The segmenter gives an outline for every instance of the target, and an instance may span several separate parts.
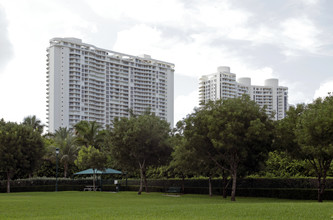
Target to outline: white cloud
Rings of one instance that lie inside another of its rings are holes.
[[[242,77],[250,77],[251,79],[251,84],[254,85],[264,85],[264,81],[267,79],[274,78],[279,78],[273,73],[273,69],[270,67],[265,67],[257,69],[253,69],[249,67],[243,66],[244,70],[242,70],[247,72],[240,72],[240,74],[239,75],[236,71],[237,78]]]
[[[300,55],[305,52],[314,53],[319,53],[319,50],[322,43],[319,39],[321,32],[311,20],[305,16],[301,16],[299,17],[287,18],[277,25],[272,27],[270,23],[264,22],[257,26],[247,26],[233,27],[229,32],[227,36],[231,39],[242,40],[251,42],[251,46],[256,46],[266,44],[274,45],[280,48],[285,56],[293,56]]]
[[[280,86],[283,86],[288,87],[288,103],[292,105],[294,105],[302,103],[309,103],[313,101],[311,97],[304,93],[304,83],[300,81],[294,81],[292,82],[288,80],[280,80],[279,83]]]
[[[329,95],[327,94],[329,93],[333,94],[333,80],[329,81],[328,81],[321,84],[319,88],[315,91],[314,96],[313,98],[315,99],[320,97],[324,98]]]
[[[186,38],[194,40],[196,44],[200,43],[205,46],[212,47],[210,44],[212,40],[219,39],[224,39],[239,40],[251,42],[252,46],[267,44],[275,45],[281,48],[282,52],[285,56],[294,56],[304,52],[316,53],[321,44],[318,38],[320,31],[315,26],[313,22],[305,15],[299,15],[299,17],[287,18],[283,21],[277,20],[275,26],[272,26],[272,19],[269,22],[263,21],[256,25],[249,25],[249,19],[261,16],[252,13],[248,10],[232,7],[228,0],[220,1],[205,1],[191,2],[190,7],[177,0],[167,1],[157,1],[153,0],[133,1],[129,0],[119,1],[87,0],[87,2],[99,15],[116,20],[134,20],[136,25],[146,25],[152,27],[173,27],[185,33],[188,29],[190,31]],[[304,0],[305,4],[316,3],[316,0]],[[133,26],[129,26],[121,32],[125,32],[133,28]],[[204,41],[200,41],[199,37],[204,38]],[[181,43],[189,43],[185,41]]]
[[[226,34],[235,27],[243,26],[251,15],[249,12],[231,7],[227,0],[219,1],[192,1],[189,7],[184,5],[184,2],[179,0],[171,0],[167,1],[161,0],[143,0],[139,1],[131,0],[121,0],[123,1],[113,0],[108,1],[102,0],[87,0],[85,1],[96,14],[105,18],[115,20],[127,20],[128,22],[133,21],[137,24],[144,23],[144,24],[153,25],[159,24],[160,25],[176,27],[184,29],[189,29],[198,30],[204,28],[218,28]]]
[[[25,62],[20,61],[19,65],[17,64],[17,60],[13,59],[8,65],[6,69],[5,74],[0,75],[0,98],[2,103],[0,110],[0,118],[4,118],[6,121],[10,121],[21,122],[25,116],[32,115],[37,115],[37,117],[41,119],[45,119],[46,99],[45,97],[46,93],[45,80],[46,78],[44,77],[45,69],[43,68],[41,73],[33,75],[29,74],[25,69],[31,68],[31,64],[29,64],[29,59]],[[40,71],[41,69],[35,69],[36,71]],[[45,123],[45,120],[42,121]]]
[[[111,0],[107,1],[103,0],[86,0],[86,3],[99,15],[113,20],[130,19],[134,20],[137,22],[160,23],[161,22],[176,22],[181,20],[184,15],[184,10],[183,5],[180,1],[176,0],[170,0],[166,1],[162,0],[142,0],[138,1],[134,0]]]
[[[1,47],[0,54],[0,74],[2,74],[3,70],[6,66],[12,56],[13,51],[12,50],[12,46],[10,42],[8,37],[8,33],[7,29],[8,23],[6,16],[5,12],[4,14],[4,9],[3,9],[0,4],[0,31],[1,29],[0,36],[0,49]]]
[[[279,78],[279,73],[273,68],[273,64],[254,64],[253,60],[262,58],[266,52],[268,57],[281,58],[281,53],[290,60],[276,60],[276,64],[283,66],[286,62],[292,68],[294,60],[292,56],[317,55],[323,52],[319,50],[323,44],[332,45],[330,28],[324,32],[325,20],[330,15],[323,15],[319,21],[311,12],[312,8],[321,4],[320,0],[295,0],[280,3],[289,6],[297,6],[297,9],[285,7],[286,11],[274,13],[268,18],[264,17],[266,13],[261,14],[251,8],[255,7],[268,11],[272,10],[271,4],[262,4],[259,0],[257,5],[252,6],[240,3],[236,8],[232,0],[205,0],[195,1],[173,0],[168,1],[158,0],[144,0],[140,1],[130,0],[97,0],[73,1],[59,0],[55,1],[33,0],[29,1],[19,0],[0,0],[8,18],[8,36],[13,46],[15,56],[1,75],[0,84],[0,99],[9,104],[0,108],[0,117],[7,114],[12,121],[16,117],[19,121],[28,114],[36,114],[45,122],[45,50],[48,45],[48,40],[53,37],[75,37],[80,38],[85,42],[101,47],[135,55],[146,53],[154,58],[175,63],[177,73],[198,78],[202,75],[216,72],[217,66],[230,66],[232,72],[236,73],[238,77],[251,77],[253,84],[262,85],[267,78]],[[300,91],[304,90],[304,82],[299,84],[291,83],[287,84],[279,83],[289,87],[290,102],[295,103],[303,102],[309,99]],[[180,101],[175,108],[175,112],[184,106]],[[108,42],[108,46],[101,44],[101,38]],[[113,46],[115,34],[118,38]],[[15,109],[25,109],[19,112]],[[305,81],[305,77],[298,77]],[[176,97],[178,100],[185,97]],[[269,52],[266,48],[274,50]]]
[[[142,24],[136,25],[129,29],[118,32],[116,42],[113,49],[117,51],[125,52],[131,54],[138,55],[144,53],[152,54],[153,50],[157,49],[161,49],[165,47],[164,44],[167,44],[167,41],[163,41],[161,35],[161,31],[156,28],[152,27]]]
[[[184,42],[177,39],[163,37],[162,31],[156,28],[145,25],[137,25],[129,29],[125,30],[118,33],[116,42],[114,46],[114,50],[136,55],[144,53],[152,55],[152,58],[164,60],[170,62],[174,62],[176,65],[175,69],[177,73],[181,73],[185,75],[199,78],[203,75],[214,73],[218,66],[231,66],[231,72],[236,73],[237,77],[251,77],[253,85],[263,85],[265,79],[274,78],[278,78],[278,75],[274,74],[272,68],[268,66],[264,67],[254,67],[247,64],[243,59],[247,57],[241,57],[233,51],[231,51],[224,47],[212,47],[210,43],[214,37],[214,34],[208,33],[194,34],[190,36],[191,41]]]
[[[0,99],[4,103],[0,109],[0,118],[3,117],[7,120],[21,122],[26,115],[37,115],[45,124],[46,118],[46,49],[50,38],[61,36],[72,36],[84,38],[91,32],[97,31],[96,25],[88,20],[84,17],[68,8],[63,4],[58,4],[54,1],[44,1],[40,0],[26,1],[9,1],[3,0],[2,3],[6,5],[5,9],[9,23],[8,24],[8,34],[10,41],[13,46],[14,55],[0,79]]]
[[[195,90],[187,95],[177,96],[175,99],[174,103],[175,107],[174,116],[174,123],[176,126],[176,123],[186,117],[187,115],[192,113],[194,109],[194,108],[199,106],[199,94],[197,90]]]
[[[251,15],[249,12],[243,10],[231,8],[227,1],[220,1],[212,3],[209,1],[207,1],[206,4],[202,3],[196,7],[198,13],[192,14],[192,16],[197,18],[197,20],[207,26],[217,28],[221,31],[221,29],[227,31],[231,29],[238,28],[241,26],[245,25],[247,21]]]
[[[146,25],[137,25],[129,29],[125,30],[118,33],[116,42],[113,49],[119,51],[131,54],[136,54],[147,53],[154,56],[152,58],[173,62],[177,61],[176,66],[176,71],[188,76],[200,77],[202,75],[215,72],[217,67],[223,65],[228,65],[232,67],[238,66],[239,67],[245,66],[242,61],[238,56],[234,56],[233,52],[224,47],[213,47],[209,44],[215,35],[208,33],[194,34],[189,36],[191,40],[186,42],[173,38],[164,38],[160,29]]]
[[[317,4],[321,1],[319,0],[300,0],[302,3],[306,5],[307,6],[312,6]],[[300,1],[298,0],[296,0],[298,1]]]
[[[317,37],[320,32],[315,26],[312,21],[305,17],[300,17],[302,18],[290,18],[286,20],[281,24],[282,30],[282,37],[286,37],[284,39],[285,46],[290,49],[294,49],[308,51],[315,53],[317,48],[319,44]]]

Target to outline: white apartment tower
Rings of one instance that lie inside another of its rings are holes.
[[[251,79],[246,77],[240,78],[236,82],[236,74],[230,72],[230,67],[218,67],[217,72],[209,75],[205,75],[200,78],[199,91],[199,96],[200,106],[206,103],[210,100],[217,101],[215,100],[221,99],[234,98],[239,97],[244,94],[248,94],[252,100],[254,100],[258,105],[262,107],[266,106],[266,113],[270,115],[275,112],[275,115],[273,119],[278,120],[284,118],[288,109],[288,88],[286,87],[279,86],[278,79],[269,79],[265,80],[264,86],[251,85]]]
[[[99,48],[89,44],[83,43],[81,39],[73,38],[54,38],[50,40],[50,45],[47,49],[47,119],[49,132],[53,132],[60,127],[71,127],[81,120],[95,121],[104,126],[110,124],[115,117],[129,117],[129,109],[133,110],[134,114],[140,114],[149,109],[156,115],[170,123],[173,128],[174,108],[174,64],[153,59],[148,55],[134,56]]]

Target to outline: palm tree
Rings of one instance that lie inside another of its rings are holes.
[[[44,125],[42,125],[40,120],[34,115],[32,116],[28,116],[23,119],[23,123],[22,124],[26,125],[32,128],[36,131],[40,133],[41,135],[43,132]]]
[[[77,143],[82,146],[84,145],[86,147],[92,146],[96,148],[97,149],[99,149],[104,140],[105,133],[106,132],[102,130],[102,126],[95,121],[91,122],[85,121],[80,121],[74,126],[76,137],[77,135]]]
[[[67,177],[68,169],[69,164],[73,164],[76,159],[78,154],[79,148],[76,143],[76,139],[72,132],[66,128],[61,127],[55,132],[54,137],[55,145],[59,148],[59,152],[60,162],[63,164],[64,168],[64,175],[65,179]]]

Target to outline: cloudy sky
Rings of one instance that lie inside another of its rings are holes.
[[[306,103],[319,96],[324,96],[333,89],[333,1],[328,0],[165,0],[30,0],[0,0],[0,117],[8,121],[21,122],[25,116],[36,115],[46,124],[46,50],[52,37],[73,37],[80,38],[85,42],[99,47],[133,55],[148,54],[157,59],[175,63],[175,122],[186,116],[198,103],[198,80],[201,75],[214,73],[218,66],[230,66],[231,72],[236,73],[237,77],[252,77],[252,84],[262,85],[266,78],[278,78],[280,85],[289,87],[289,104]]]

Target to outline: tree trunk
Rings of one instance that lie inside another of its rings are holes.
[[[324,191],[320,185],[318,188],[318,198],[317,196],[318,202],[323,202],[323,191]]]
[[[227,198],[227,192],[228,182],[227,177],[225,173],[226,172],[223,172],[222,177],[222,194],[223,198]]]
[[[318,202],[323,202],[323,196],[326,186],[326,177],[327,169],[328,171],[329,167],[328,168],[324,167],[323,170],[324,168],[323,172],[323,176],[319,175],[318,176]]]
[[[95,184],[95,176],[96,178],[95,169],[93,172],[93,190],[96,191]]]
[[[236,189],[237,173],[237,169],[234,168],[232,171],[232,180],[233,178],[232,186],[231,201],[236,201],[235,197],[236,195]]]
[[[325,189],[326,185],[326,181],[327,173],[330,167],[332,160],[319,160],[311,159],[313,160],[308,160],[311,164],[315,170],[317,175],[317,182],[318,192],[317,196],[318,202],[323,202],[323,196]]]
[[[68,165],[65,161],[64,166],[64,178],[68,177],[67,176]]]
[[[184,190],[185,186],[184,188],[185,177],[186,176],[182,175],[182,193],[184,193]]]
[[[11,180],[10,176],[10,172],[7,172],[7,193],[10,193],[10,178]]]
[[[212,194],[212,189],[211,176],[209,176],[209,195],[211,198]]]
[[[148,188],[146,175],[146,171],[144,168],[143,172],[143,176],[145,188],[146,193],[148,193]]]
[[[141,164],[139,164],[140,166],[140,187],[138,193],[138,195],[141,195],[143,188],[143,166],[142,168]]]
[[[225,200],[227,197],[227,189],[223,187],[222,196]]]

